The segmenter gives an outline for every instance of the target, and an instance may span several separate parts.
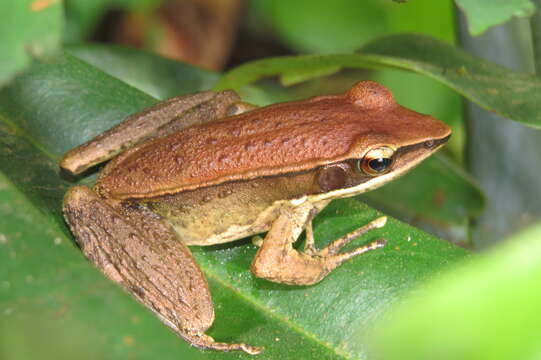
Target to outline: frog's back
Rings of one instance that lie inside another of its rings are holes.
[[[411,138],[410,132],[420,130],[407,127],[407,123],[418,122],[418,117],[426,117],[428,122],[433,119],[401,107],[395,103],[389,92],[381,85],[371,82],[362,82],[344,95],[319,97],[308,100],[273,105],[211,123],[188,128],[174,134],[145,143],[121,155],[109,165],[97,185],[98,190],[116,198],[143,198],[168,194],[227,182],[308,170],[318,166],[359,156],[359,143],[364,149],[367,142],[386,144],[394,140],[389,138],[388,129],[402,125],[404,138]],[[369,102],[355,101],[355,96],[362,96],[366,100],[367,90]],[[364,91],[360,95],[354,92]],[[423,138],[422,132],[417,137]]]

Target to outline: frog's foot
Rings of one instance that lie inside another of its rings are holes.
[[[323,249],[314,254],[323,257],[336,256],[343,259],[342,262],[361,254],[371,250],[383,247],[387,242],[383,239],[378,239],[364,246],[358,248],[352,251],[341,254],[337,254],[342,248],[354,239],[371,230],[383,227],[387,221],[387,216],[382,216],[355,230],[334,241]]]
[[[242,343],[227,343],[217,342],[211,337],[203,333],[196,333],[192,334],[186,333],[181,335],[185,339],[189,342],[194,346],[201,349],[215,350],[220,351],[243,351],[251,355],[257,355],[263,351],[263,347],[257,347],[249,345]]]
[[[303,205],[297,207],[285,206],[271,227],[251,266],[252,272],[257,276],[275,282],[298,285],[308,285],[316,283],[323,279],[327,274],[346,261],[356,256],[384,246],[387,242],[382,239],[377,240],[348,252],[342,253],[337,252],[352,240],[373,229],[380,228],[385,225],[387,217],[380,217],[336,240],[320,251],[315,250],[311,224],[311,220],[316,211],[308,205]],[[306,236],[305,251],[301,253],[293,248],[292,244],[297,240],[304,227],[306,230]]]

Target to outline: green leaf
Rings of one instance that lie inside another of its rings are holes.
[[[66,53],[54,62],[38,64],[0,93],[0,250],[0,315],[14,327],[0,326],[0,348],[20,358],[49,358],[68,357],[78,350],[63,350],[66,342],[91,358],[115,359],[122,358],[250,358],[243,354],[200,351],[189,346],[169,331],[157,318],[109,281],[87,262],[75,244],[62,218],[60,209],[63,193],[73,184],[61,178],[56,163],[62,152],[120,121],[125,115],[152,104],[156,99]],[[242,341],[267,348],[259,359],[315,358],[336,359],[365,358],[365,345],[369,327],[381,316],[390,304],[397,301],[410,289],[466,255],[466,251],[390,218],[389,224],[354,241],[353,248],[383,235],[389,242],[386,248],[366,254],[343,265],[319,284],[307,288],[275,284],[253,277],[248,268],[257,248],[246,240],[219,246],[192,249],[209,281],[216,308],[216,321],[209,334],[222,341]],[[320,246],[377,217],[379,213],[351,199],[333,202],[315,221],[315,232]],[[30,338],[35,330],[48,328],[37,342]]]
[[[541,223],[512,237],[501,246],[466,263],[462,266],[446,273],[414,292],[412,297],[395,308],[376,328],[373,338],[374,351],[383,359],[419,360],[426,359],[498,360],[511,359],[539,359],[541,355],[539,340],[541,336],[541,291],[539,287],[541,280]]]
[[[0,1],[0,14],[2,14],[2,21],[0,21],[0,33],[2,37],[0,43],[0,87],[6,84],[18,73],[22,72],[31,62],[33,58],[49,58],[59,49],[63,21],[62,14],[62,3],[57,0],[18,0],[14,1]]]
[[[502,24],[510,20],[513,16],[524,17],[532,15],[535,9],[535,7],[531,0],[493,0],[489,1],[481,0],[455,0],[457,4],[465,13],[468,20],[470,33],[473,35],[479,35],[491,27]]]
[[[363,47],[360,54],[277,57],[254,61],[240,66],[226,73],[216,85],[215,89],[232,88],[240,91],[242,86],[265,77],[287,74],[289,79],[295,71],[301,71],[304,80],[311,71],[316,76],[323,70],[333,67],[348,68],[369,68],[394,67],[412,71],[428,76],[444,84],[484,108],[532,127],[541,128],[541,113],[538,109],[538,105],[541,100],[541,81],[532,74],[516,72],[493,63],[472,56],[457,48],[430,37],[410,34],[402,34],[382,38]]]
[[[29,139],[56,160],[65,152],[109,128],[111,124],[110,119],[121,119],[134,112],[154,104],[157,100],[142,92],[92,67],[72,56],[66,55],[49,64],[36,64],[31,74],[22,76],[0,96],[0,112],[7,121],[12,121],[17,127],[21,128]],[[58,116],[61,111],[65,116]]]

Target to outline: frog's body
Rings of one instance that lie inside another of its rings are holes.
[[[188,245],[212,245],[231,241],[268,231],[270,226],[277,216],[279,211],[279,202],[301,197],[307,193],[314,192],[313,185],[316,171],[310,171],[292,175],[273,176],[247,181],[233,181],[222,184],[210,186],[199,190],[190,190],[172,195],[166,195],[144,201],[147,206],[162,217],[168,219],[178,234],[180,239]],[[260,187],[267,190],[263,193],[259,191]],[[209,223],[209,219],[220,219]]]
[[[214,245],[269,231],[252,264],[254,274],[272,281],[301,285],[315,283],[347,259],[383,245],[380,240],[347,253],[337,253],[353,236],[386,223],[382,218],[318,251],[313,246],[311,219],[333,199],[355,195],[377,187],[397,177],[419,163],[447,141],[450,132],[447,126],[434,118],[400,107],[382,85],[371,82],[361,82],[344,95],[320,97],[256,109],[241,103],[234,93],[198,94],[182,100],[180,106],[171,100],[132,118],[94,140],[67,154],[61,166],[73,172],[80,172],[92,165],[108,159],[127,148],[106,166],[93,190],[76,186],[66,195],[64,206],[67,221],[86,255],[112,279],[122,284],[178,333],[196,346],[224,350],[239,349],[256,354],[259,349],[243,344],[217,343],[203,333],[213,321],[212,303],[205,280],[186,245]],[[304,228],[308,233],[304,252],[295,251],[292,246]]]

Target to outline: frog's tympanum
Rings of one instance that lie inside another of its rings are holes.
[[[63,205],[66,220],[86,257],[111,279],[121,285],[184,339],[201,349],[240,350],[256,355],[262,349],[249,345],[217,342],[205,333],[214,320],[213,305],[206,280],[187,246],[220,244],[267,231],[250,268],[255,276],[279,283],[305,285],[317,283],[336,267],[353,257],[384,246],[384,240],[378,240],[348,252],[340,252],[341,248],[364,232],[384,226],[386,217],[379,218],[319,250],[314,247],[311,220],[333,199],[353,196],[376,188],[402,175],[440,148],[449,138],[451,129],[435,118],[412,111],[397,104],[388,90],[375,82],[363,81],[344,94],[335,96],[322,96],[258,108],[242,102],[233,91],[205,92],[173,98],[130,117],[115,127],[65,155],[59,166],[76,175],[92,166],[110,159],[92,189],[82,186],[72,187],[65,196]],[[299,252],[292,246],[304,229],[307,235],[304,250]]]

